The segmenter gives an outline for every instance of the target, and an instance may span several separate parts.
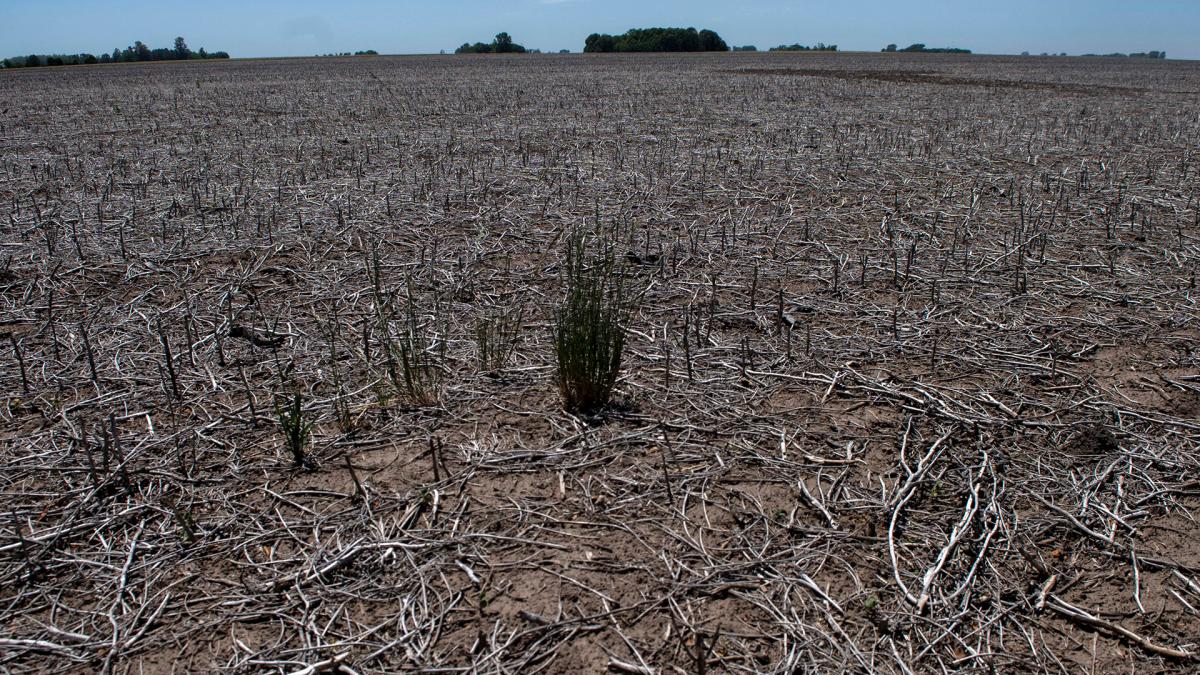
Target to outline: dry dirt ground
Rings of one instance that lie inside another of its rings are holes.
[[[0,71],[0,668],[7,672],[804,672],[1195,672],[1200,666],[1200,321],[1195,283],[1200,251],[1200,64],[1155,61],[875,55],[736,54],[701,56],[380,57]],[[619,240],[623,274],[642,294],[613,406],[586,418],[561,409],[549,335],[566,235],[584,227]],[[422,397],[413,397],[391,362],[397,337],[411,334],[430,363]],[[514,352],[502,368],[479,367],[479,325],[516,324]],[[285,445],[279,415],[297,396],[312,433],[299,468]]]

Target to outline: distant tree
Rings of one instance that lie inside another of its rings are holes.
[[[715,32],[711,30],[706,29],[699,31],[700,47],[700,51],[729,51],[729,48],[725,41]]]
[[[796,51],[800,52],[807,51],[834,52],[838,51],[837,45],[826,45],[823,43],[817,43],[817,45],[811,47],[799,44],[787,45],[781,45],[777,47],[770,48],[770,51]]]
[[[708,51],[728,51],[729,47],[721,37],[711,30],[698,31],[694,28],[647,28],[643,29],[632,29],[619,36],[592,34],[585,41],[584,51],[588,53],[619,52],[685,52]]]
[[[757,52],[758,50],[756,46],[750,45],[746,45],[744,46],[736,46],[732,47],[732,51],[739,52]]]
[[[55,65],[72,65],[125,62],[168,61],[196,58],[230,58],[226,52],[217,52],[210,54],[203,49],[196,53],[191,52],[182,38],[176,38],[175,49],[161,48],[152,49],[142,41],[136,41],[134,45],[124,49],[116,48],[110,53],[105,53],[98,57],[90,53],[37,55],[37,54],[10,59],[10,67],[18,67],[26,65],[33,67]]]
[[[569,54],[571,53],[569,49],[562,49],[557,53],[562,54]]]
[[[528,51],[524,46],[515,43],[510,35],[506,32],[502,32],[497,34],[493,42],[489,44],[480,42],[472,43],[465,43],[454,51],[457,54],[469,54],[473,53],[477,54],[496,53],[527,53]]]
[[[616,51],[616,38],[611,35],[597,34],[595,33],[590,35],[586,38],[584,52],[587,53],[603,53]]]
[[[893,43],[888,45],[881,51],[891,53],[897,52],[898,48],[896,44]]]
[[[958,48],[928,48],[924,43],[916,43],[898,51],[913,53],[923,53],[966,54],[972,54],[971,50]]]

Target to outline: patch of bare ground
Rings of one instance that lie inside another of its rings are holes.
[[[1140,87],[1101,85],[1090,86],[1028,80],[998,79],[953,76],[938,71],[918,70],[836,70],[816,68],[746,68],[727,71],[734,74],[794,77],[798,76],[824,78],[852,81],[869,81],[906,84],[928,84],[955,87],[978,87],[996,89],[1038,90],[1087,95],[1137,95],[1151,91]]]
[[[1196,110],[1200,71],[1193,63],[859,55],[732,54],[269,61],[0,72],[0,254],[0,667],[7,672],[573,672],[1195,672],[1200,661],[1200,381],[1195,273],[1200,252]],[[586,416],[562,410],[549,331],[560,298],[565,235],[579,226],[601,229],[620,243],[620,272],[640,294],[613,406]],[[497,333],[505,347],[500,364],[480,357]]]

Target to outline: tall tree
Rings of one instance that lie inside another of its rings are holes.
[[[176,58],[181,60],[185,60],[191,57],[191,51],[188,47],[183,37],[175,37],[174,50]]]

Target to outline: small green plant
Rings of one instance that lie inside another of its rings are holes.
[[[312,464],[307,457],[305,451],[314,421],[308,418],[303,411],[301,394],[296,393],[290,403],[277,407],[277,415],[287,448],[290,452],[297,467],[308,467]]]
[[[402,329],[395,339],[388,338],[388,344],[394,359],[399,359],[400,373],[392,372],[393,381],[397,389],[414,404],[422,406],[436,405],[440,398],[442,371],[441,365],[445,360],[445,340],[437,340],[428,334],[429,328],[419,321],[415,311],[415,303],[410,284],[408,291]],[[385,325],[385,337],[390,331]]]
[[[577,412],[594,412],[608,403],[618,377],[625,343],[624,324],[631,314],[635,304],[624,279],[617,267],[613,243],[602,237],[591,237],[583,230],[577,230],[568,237],[564,271],[565,295],[554,316],[553,337],[556,356],[558,384],[566,409]]]
[[[481,372],[498,372],[506,366],[514,351],[518,341],[523,318],[523,311],[519,308],[515,310],[502,310],[491,313],[480,319],[476,326],[475,333],[477,349],[478,367]]]
[[[422,406],[436,405],[440,399],[441,383],[444,370],[446,341],[437,339],[429,325],[422,322],[417,315],[417,303],[410,278],[406,286],[406,300],[402,316],[398,317],[395,300],[396,291],[387,292],[383,291],[382,274],[377,248],[367,260],[367,272],[371,281],[379,340],[382,344],[387,374],[397,391],[415,405]],[[393,329],[393,321],[402,324],[398,332]],[[434,316],[439,312],[435,302]]]

